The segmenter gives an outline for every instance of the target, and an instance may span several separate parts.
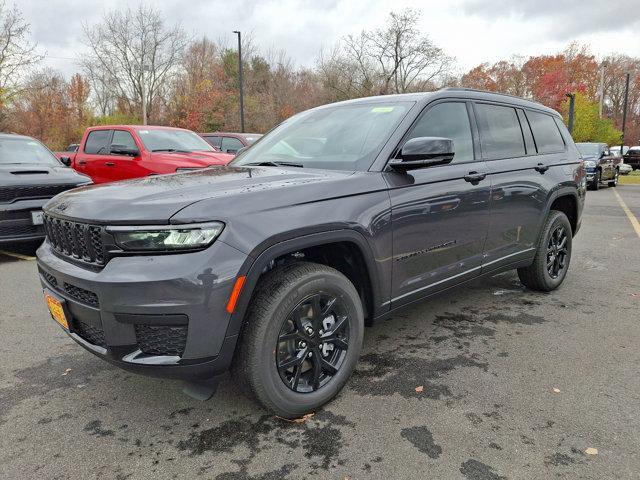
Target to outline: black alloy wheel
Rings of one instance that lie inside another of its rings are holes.
[[[295,307],[284,321],[278,337],[276,361],[280,377],[287,386],[295,392],[304,393],[312,392],[321,388],[337,374],[343,364],[349,345],[350,322],[346,307],[341,299],[328,293],[320,292],[307,297]]]
[[[552,279],[556,279],[563,273],[567,265],[568,245],[568,239],[567,232],[564,226],[560,225],[554,230],[549,239],[547,247],[547,270],[549,275]]]

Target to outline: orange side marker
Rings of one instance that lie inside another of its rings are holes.
[[[236,280],[227,304],[226,309],[228,313],[233,313],[238,299],[245,281],[246,276],[239,276]]]

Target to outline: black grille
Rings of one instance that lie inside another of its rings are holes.
[[[0,237],[16,237],[23,236],[40,235],[44,234],[44,228],[40,225],[4,225],[0,224]]]
[[[142,352],[148,355],[159,355],[182,356],[185,348],[187,335],[187,326],[161,326],[143,325],[139,324],[135,326],[136,339],[139,347]]]
[[[74,324],[74,331],[81,337],[88,342],[94,345],[100,346],[106,349],[106,343],[105,339],[104,332],[101,328],[90,325],[80,321],[76,321]]]
[[[103,232],[103,227],[65,220],[54,217],[48,215],[44,215],[44,226],[47,237],[54,250],[63,255],[80,260],[84,262],[100,266],[104,265],[105,261],[105,251],[102,238]]]
[[[8,203],[16,200],[40,198],[49,198],[69,189],[75,188],[75,185],[33,185],[31,186],[7,186],[0,188],[0,203]]]
[[[56,287],[57,287],[57,279],[51,274],[40,268],[38,268],[39,272],[43,277],[51,286]]]
[[[99,302],[98,297],[95,293],[76,286],[70,284],[65,282],[64,285],[64,290],[69,296],[78,301],[85,304],[90,306],[99,307]]]

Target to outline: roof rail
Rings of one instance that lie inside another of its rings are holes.
[[[487,93],[497,95],[505,96],[518,99],[523,100],[542,105],[541,103],[534,100],[529,99],[510,94],[499,92],[471,88],[463,87],[445,87],[439,90],[448,91],[463,91],[483,93]]]

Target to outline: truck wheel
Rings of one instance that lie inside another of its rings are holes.
[[[338,394],[355,368],[362,346],[364,331],[364,315],[360,298],[353,284],[337,270],[320,264],[301,262],[278,268],[266,274],[259,282],[244,320],[241,340],[232,365],[232,373],[244,392],[280,417],[295,418],[314,411]]]
[[[599,190],[601,178],[601,173],[602,172],[598,171],[596,173],[593,181],[591,187],[592,190]]]
[[[537,248],[533,263],[529,266],[517,270],[520,281],[527,287],[533,290],[544,291],[550,291],[555,289],[563,282],[569,267],[572,248],[572,227],[567,217],[562,211],[551,210],[543,228],[541,239]]]
[[[613,180],[609,181],[608,184],[609,187],[616,187],[618,183],[619,179],[619,170],[617,169],[616,168],[615,173]]]

